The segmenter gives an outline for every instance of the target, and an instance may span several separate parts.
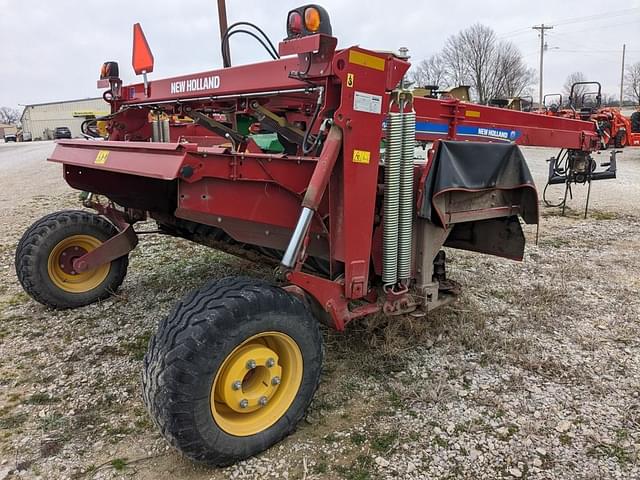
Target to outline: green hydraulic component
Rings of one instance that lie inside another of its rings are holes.
[[[250,134],[249,129],[250,125],[256,121],[253,117],[241,115],[236,115],[236,131],[243,135],[247,136]]]
[[[275,153],[283,153],[284,149],[283,145],[279,142],[278,137],[276,133],[269,133],[265,134],[259,134],[251,135],[250,138],[253,139],[260,149],[266,152]]]
[[[252,101],[250,105],[252,110],[252,114],[260,123],[265,129],[273,131],[280,134],[283,138],[292,143],[298,144],[298,145],[302,144],[305,134],[305,132],[287,122],[286,118],[280,116],[272,112],[256,101]]]

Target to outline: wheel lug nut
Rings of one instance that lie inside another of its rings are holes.
[[[240,390],[241,386],[242,386],[242,382],[240,380],[236,380],[238,381],[233,382],[232,387],[233,390]]]
[[[247,399],[242,399],[239,404],[240,408],[242,408],[243,409],[248,407],[249,403]]]
[[[279,385],[281,381],[280,377],[276,376],[272,378],[271,383],[274,386]]]
[[[247,369],[251,370],[255,368],[256,368],[256,361],[254,360],[249,360],[248,362],[247,360],[246,367]]]
[[[263,406],[267,405],[268,401],[267,397],[266,396],[262,396],[261,398],[260,396],[259,403],[262,407]]]
[[[273,367],[275,364],[275,360],[272,358],[268,358],[266,362],[266,366],[269,368]]]

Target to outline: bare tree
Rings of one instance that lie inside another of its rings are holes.
[[[0,107],[0,123],[9,124],[17,124],[20,119],[21,115],[19,110],[13,108],[7,107]]]
[[[604,93],[602,96],[601,102],[603,106],[612,107],[616,107],[620,106],[620,102],[618,96],[612,94],[608,94]]]
[[[446,42],[441,54],[447,73],[447,77],[452,86],[465,85],[471,83],[471,78],[468,59],[468,55],[463,50],[461,45],[464,41],[459,34],[456,36],[449,37]]]
[[[587,81],[585,75],[581,72],[574,72],[567,77],[564,84],[562,93],[568,104],[575,106],[580,106],[582,103],[583,97],[589,90],[587,85],[576,85],[573,89],[573,95],[572,92],[572,87],[575,83]]]
[[[625,92],[632,100],[636,105],[640,105],[640,61],[628,66],[626,70],[625,78]]]
[[[411,79],[418,87],[433,86],[445,87],[448,82],[446,66],[440,54],[435,54],[417,64],[415,68],[411,71],[410,76]]]
[[[533,81],[535,77],[535,73],[533,69],[528,68],[525,64],[521,53],[517,47],[511,42],[500,42],[497,47],[496,51],[495,68],[496,75],[493,83],[494,87],[492,93],[494,97],[503,97],[510,98],[522,96]]]
[[[491,67],[496,55],[496,36],[492,29],[480,24],[475,24],[448,38],[443,51],[443,55],[446,60],[451,71],[459,80],[468,80],[474,89],[480,103],[485,103],[491,98],[492,82],[495,73]]]
[[[520,95],[532,82],[534,75],[532,70],[525,66],[521,53],[515,45],[510,42],[498,41],[494,31],[489,27],[479,24],[475,24],[448,38],[441,54],[441,59],[444,65],[445,76],[453,85],[469,84],[472,88],[478,103],[486,103],[491,99],[497,97],[512,97]]]

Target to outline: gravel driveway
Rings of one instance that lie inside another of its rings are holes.
[[[180,297],[209,278],[241,273],[269,278],[270,270],[184,241],[146,235],[131,256],[130,272],[116,298],[73,311],[53,312],[30,300],[19,288],[13,267],[14,248],[23,231],[36,219],[53,210],[78,207],[77,196],[62,181],[60,167],[43,162],[53,143],[41,142],[0,147],[0,480],[18,478],[66,479],[115,478],[160,479],[287,478],[309,479],[438,478],[506,478],[553,479],[640,478],[640,214],[640,149],[627,149],[621,158],[619,180],[594,183],[590,218],[581,219],[585,190],[578,187],[567,216],[559,217],[557,209],[544,208],[538,245],[535,228],[525,227],[528,244],[524,263],[450,250],[450,276],[461,282],[465,290],[459,302],[425,318],[369,319],[352,323],[344,335],[325,331],[326,364],[321,385],[307,417],[295,434],[260,456],[225,469],[210,469],[192,464],[167,447],[149,421],[139,396],[139,373],[146,344],[157,323]],[[524,152],[541,187],[551,150],[526,148]]]

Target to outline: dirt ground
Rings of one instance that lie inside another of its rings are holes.
[[[581,218],[585,189],[578,186],[567,217],[560,217],[557,209],[543,208],[538,245],[535,227],[526,226],[528,244],[524,263],[450,250],[449,276],[461,282],[465,290],[457,303],[423,319],[397,318],[385,323],[380,317],[353,323],[344,335],[325,331],[326,362],[321,385],[306,418],[292,436],[261,455],[222,470],[195,465],[168,447],[147,418],[139,393],[140,362],[155,326],[179,298],[208,279],[239,273],[269,278],[269,269],[175,239],[145,235],[132,255],[128,276],[116,298],[73,311],[50,311],[24,295],[16,279],[13,264],[15,247],[24,230],[39,217],[54,210],[78,207],[77,194],[64,185],[60,167],[43,161],[54,145],[45,143],[0,146],[0,480],[19,478],[66,479],[181,479],[266,478],[363,480],[377,478],[487,478],[570,479],[640,478],[640,213],[640,149],[627,149],[619,160],[619,179],[594,183],[589,219]],[[539,185],[543,187],[550,150],[526,148],[525,153]]]

